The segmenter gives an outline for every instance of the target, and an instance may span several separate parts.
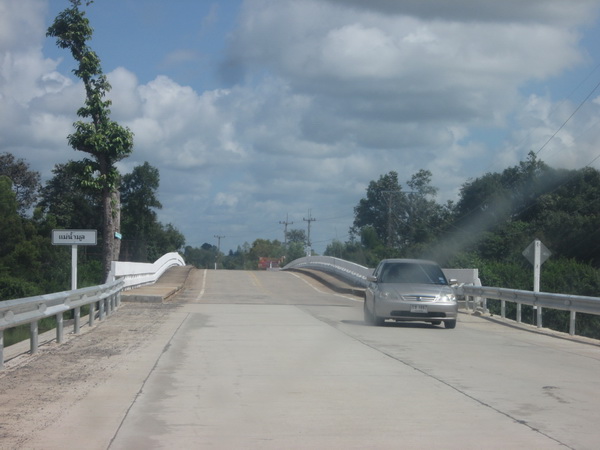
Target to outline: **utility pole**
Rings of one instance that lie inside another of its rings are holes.
[[[220,258],[220,247],[221,239],[226,237],[227,236],[219,235],[214,235],[215,239],[216,237],[218,241],[218,247],[217,245],[218,251],[216,257],[215,266],[215,270],[217,270],[218,263]]]
[[[294,222],[289,222],[288,219],[288,214],[286,214],[286,220],[284,221],[279,221],[279,225],[280,224],[284,225],[284,248],[288,249],[287,248],[287,233],[288,225],[294,224],[292,223]]]
[[[311,254],[311,246],[312,246],[310,238],[311,222],[316,221],[316,218],[312,218],[311,215],[311,210],[309,210],[308,213],[308,219],[304,218],[302,220],[308,222],[308,226],[307,241],[308,250],[307,255],[310,256]]]

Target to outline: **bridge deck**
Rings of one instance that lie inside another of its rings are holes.
[[[423,324],[388,324],[382,327],[364,326],[360,298],[337,294],[298,274],[279,272],[190,271],[185,288],[162,303],[126,303],[109,319],[60,346],[46,345],[37,356],[0,374],[0,400],[3,409],[2,446],[9,448],[72,448],[75,442],[86,448],[282,448],[595,448],[598,443],[600,347],[514,329],[462,313],[455,331]]]

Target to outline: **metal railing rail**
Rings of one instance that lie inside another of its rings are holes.
[[[32,354],[37,352],[38,346],[38,321],[48,317],[55,316],[57,321],[56,334],[57,343],[63,343],[64,337],[63,313],[74,310],[74,333],[78,334],[80,330],[80,311],[82,306],[89,305],[88,323],[92,326],[97,312],[101,322],[107,315],[111,315],[120,304],[120,295],[123,285],[123,280],[117,280],[103,285],[62,292],[0,302],[0,369],[4,364],[4,330],[21,325],[30,324],[30,350]]]
[[[466,309],[481,310],[487,312],[487,299],[501,300],[501,317],[506,320],[506,301],[517,303],[516,321],[521,324],[521,305],[529,305],[537,307],[537,327],[542,328],[542,308],[570,311],[569,326],[569,335],[575,335],[576,314],[581,312],[600,316],[600,297],[592,297],[563,294],[549,293],[480,286],[477,269],[442,269],[447,277],[457,279],[458,283],[455,288],[457,295],[465,298]],[[283,269],[302,268],[320,270],[332,273],[355,285],[366,287],[366,277],[372,274],[373,270],[357,264],[333,257],[319,256],[310,256],[295,260],[286,265]]]
[[[30,324],[30,350],[32,354],[37,352],[38,346],[38,324],[40,320],[49,317],[55,316],[57,324],[56,331],[56,343],[62,343],[64,339],[64,332],[63,313],[73,310],[74,320],[74,333],[78,334],[80,330],[81,307],[89,305],[90,309],[88,320],[91,327],[97,314],[101,322],[107,316],[112,314],[120,304],[121,291],[144,285],[155,283],[164,273],[168,269],[175,266],[184,266],[185,262],[179,253],[173,252],[164,255],[153,263],[137,263],[113,261],[107,283],[102,285],[26,298],[0,301],[0,370],[4,365],[4,330],[21,325]]]
[[[521,304],[537,307],[537,327],[542,328],[542,308],[547,308],[561,310],[570,312],[569,325],[569,335],[575,335],[576,313],[583,313],[600,315],[600,297],[578,296],[574,295],[538,292],[491,287],[473,286],[463,285],[460,289],[465,296],[476,297],[482,298],[482,305],[483,309],[487,310],[486,299],[501,300],[501,318],[506,319],[506,301],[517,303],[516,321],[521,324]]]

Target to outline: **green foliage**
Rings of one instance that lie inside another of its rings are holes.
[[[206,243],[202,247],[196,248],[186,245],[183,256],[187,264],[189,264],[202,269],[213,269],[217,259],[217,247]]]
[[[154,262],[163,255],[170,252],[178,251],[184,247],[185,243],[185,238],[171,223],[164,225],[157,221],[150,227],[146,243],[147,247],[147,262]]]
[[[38,205],[40,214],[44,216],[44,220],[53,222],[54,226],[50,228],[79,229],[93,229],[102,230],[102,205],[96,192],[85,185],[82,174],[86,164],[82,161],[70,161],[65,164],[57,164],[52,171],[53,177],[47,181],[41,192],[41,199]]]
[[[165,239],[169,233],[158,224],[157,215],[154,209],[161,209],[162,205],[157,198],[157,192],[160,181],[159,170],[146,162],[142,165],[134,167],[132,173],[124,175],[121,186],[122,216],[122,225],[123,243],[121,251],[121,258],[128,261],[136,261],[145,262],[154,261],[154,257],[165,247]],[[183,244],[183,243],[173,249],[171,245],[166,244],[170,251],[179,249]]]
[[[288,247],[286,253],[286,263],[302,257],[306,256],[306,251],[304,242],[292,242],[288,243]]]
[[[568,294],[590,296],[596,297],[600,295],[600,270],[589,265],[572,259],[558,258],[549,258],[542,266],[540,280],[540,290],[547,292]]]
[[[0,300],[5,300],[28,297],[42,294],[43,293],[40,288],[33,283],[24,280],[9,276],[3,273],[0,277]]]
[[[11,180],[13,192],[14,190],[19,213],[24,216],[29,208],[34,204],[37,198],[40,187],[40,176],[39,172],[31,171],[27,162],[22,159],[16,159],[11,153],[4,153],[0,155],[0,176],[6,176]]]

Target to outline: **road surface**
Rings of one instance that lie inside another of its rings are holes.
[[[194,271],[179,294],[166,304],[124,304],[113,317],[62,345],[48,344],[35,356],[9,362],[0,377],[0,444],[2,448],[168,449],[177,448],[253,449],[476,448],[562,448],[593,449],[600,443],[600,346],[523,331],[462,313],[454,331],[425,324],[388,324],[382,327],[366,326],[362,319],[362,300],[334,293],[301,275],[287,272]]]

